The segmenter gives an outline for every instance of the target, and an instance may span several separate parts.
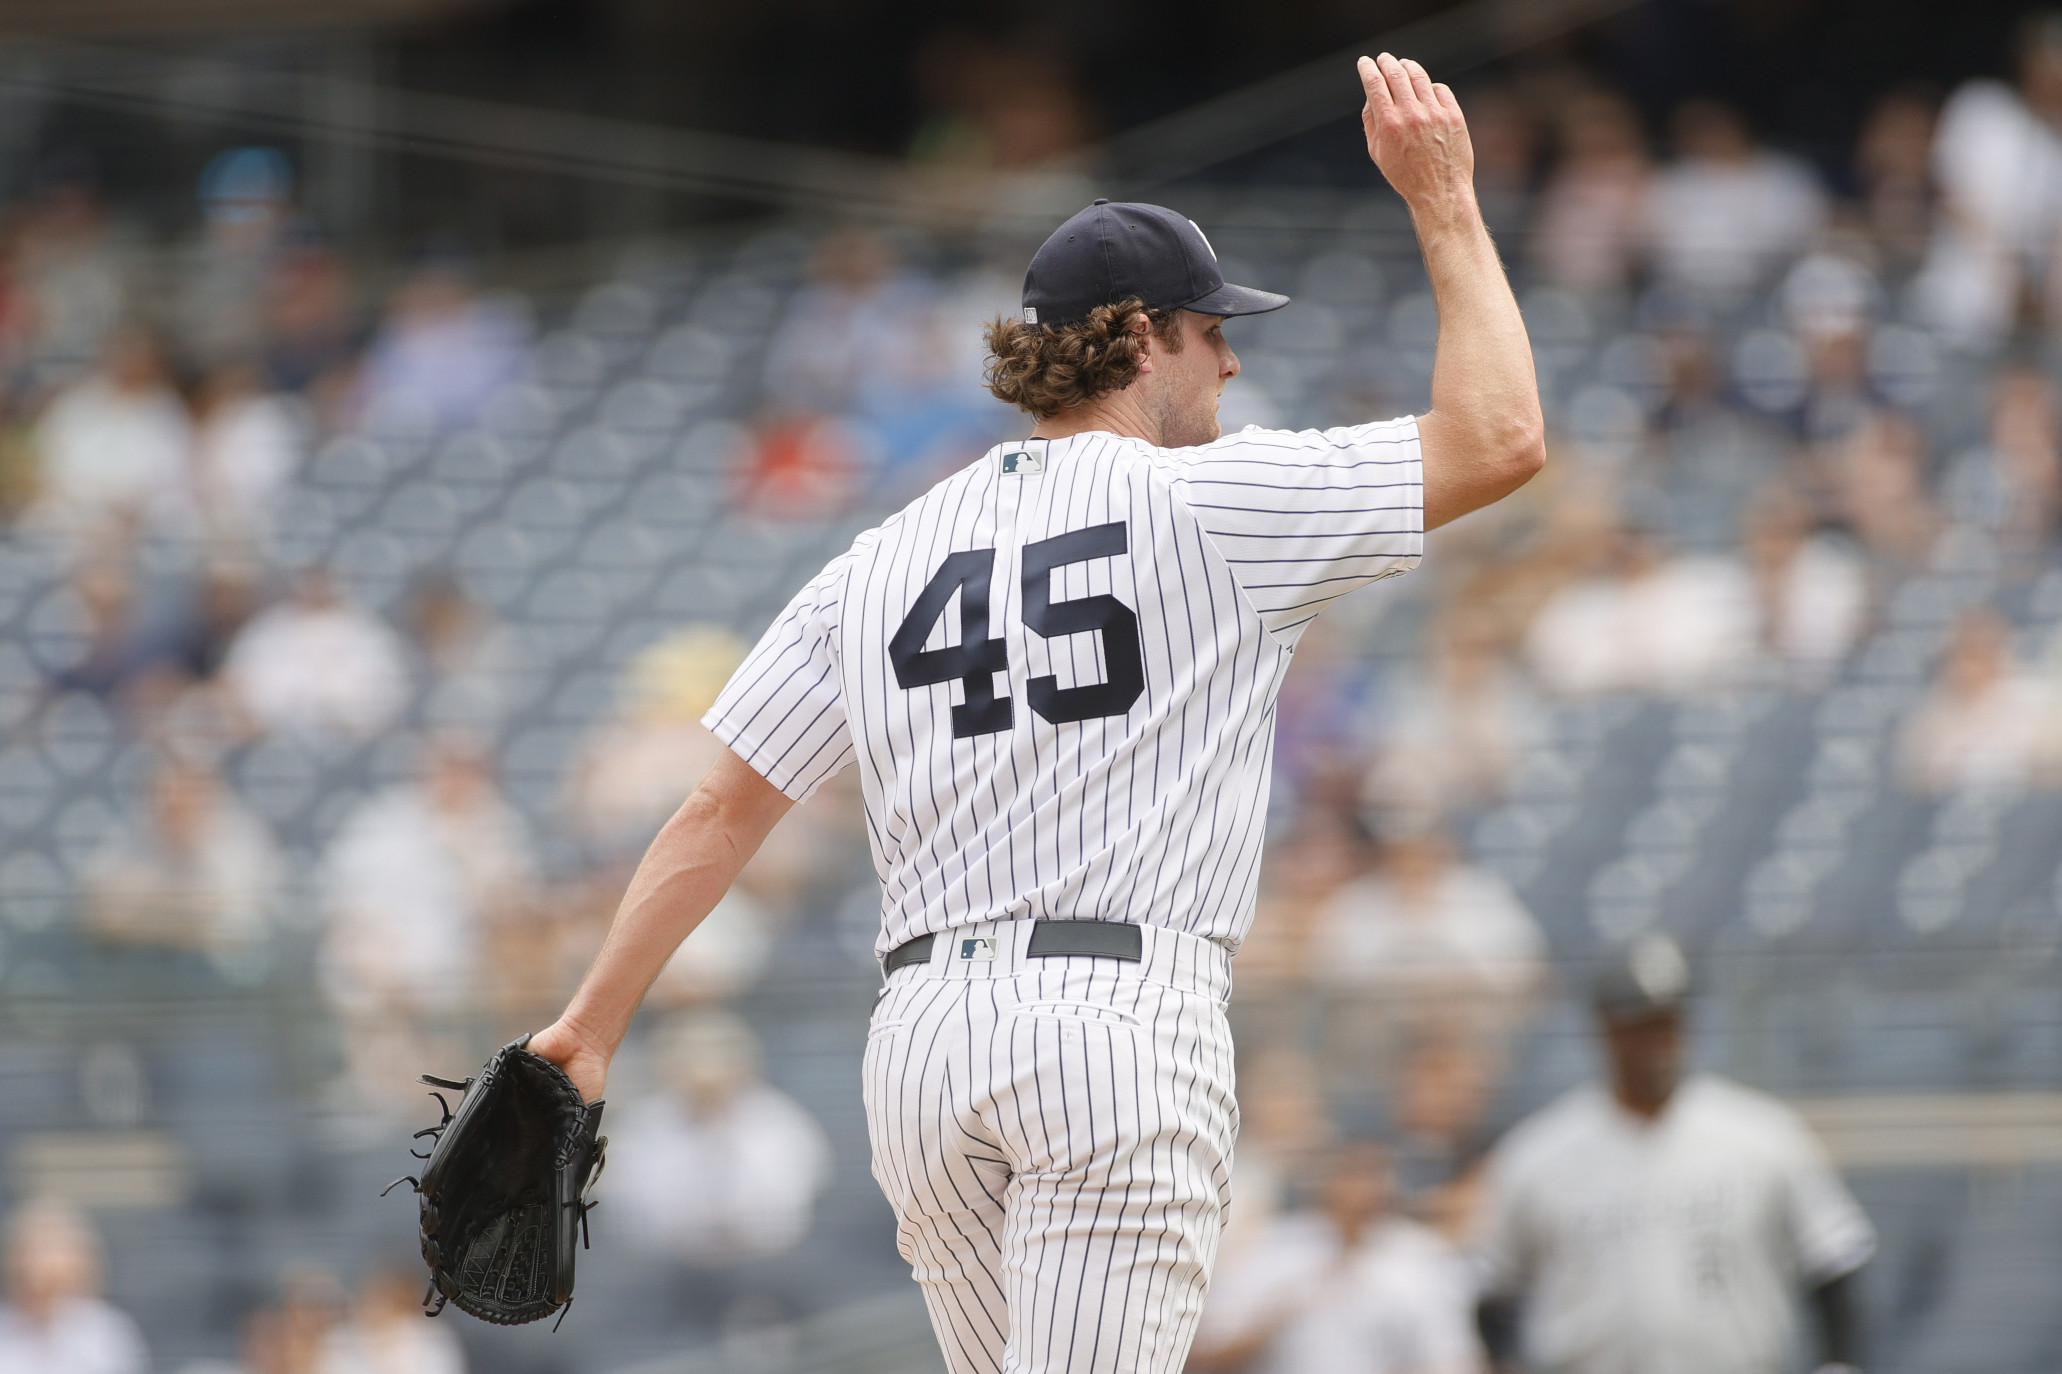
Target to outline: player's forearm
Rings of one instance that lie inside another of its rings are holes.
[[[1429,462],[1441,467],[1426,477],[1426,525],[1428,529],[1506,496],[1529,480],[1545,462],[1544,428],[1531,350],[1524,322],[1471,190],[1463,187],[1445,196],[1425,199],[1411,206],[1440,318],[1431,387],[1432,410],[1419,422]]]
[[[606,1057],[620,1044],[643,997],[677,947],[714,908],[791,803],[733,755],[726,753],[653,841],[630,882],[602,948],[559,1023]]]

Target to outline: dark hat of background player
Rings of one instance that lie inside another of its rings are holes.
[[[1622,1024],[1681,1012],[1691,990],[1690,966],[1675,940],[1656,932],[1637,937],[1619,950],[1602,966],[1592,985],[1591,1002],[1598,1015],[1607,1023]]]
[[[1205,235],[1191,220],[1165,207],[1140,203],[1113,203],[1101,198],[1057,228],[1032,258],[1022,289],[1024,323],[1058,327],[1079,322],[1097,307],[1136,297],[1155,313],[1187,309],[1199,314],[1234,316],[1274,311],[1290,301],[1285,295],[1227,283]]]

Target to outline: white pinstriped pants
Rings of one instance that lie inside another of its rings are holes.
[[[1143,926],[1143,958],[1137,962],[1077,956],[1025,958],[1032,922],[1014,920],[955,928],[936,937],[932,961],[894,972],[874,1011],[863,1072],[874,1172],[898,1217],[897,1247],[913,1269],[952,1374],[1179,1374],[1194,1338],[1222,1225],[1237,1120],[1231,1041],[1223,1010],[1230,989],[1229,954],[1209,940],[1158,927]]]

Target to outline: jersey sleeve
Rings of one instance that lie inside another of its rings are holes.
[[[854,758],[854,746],[844,703],[838,661],[837,633],[841,600],[847,580],[847,559],[840,557],[800,590],[731,678],[701,723],[790,799],[805,800]]]
[[[1802,1121],[1786,1113],[1781,1144],[1785,1210],[1799,1275],[1807,1285],[1823,1284],[1859,1269],[1874,1255],[1876,1240],[1873,1227],[1818,1140]]]
[[[1415,415],[1388,421],[1301,432],[1248,429],[1199,447],[1161,451],[1156,458],[1171,486],[1213,541],[1263,622],[1278,639],[1293,644],[1310,621],[1332,600],[1369,582],[1411,570],[1422,556],[1424,528],[1422,454]]]

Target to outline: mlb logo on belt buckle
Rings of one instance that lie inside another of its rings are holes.
[[[983,937],[964,938],[960,942],[959,958],[963,961],[989,962],[995,959],[994,940]]]
[[[1028,449],[1004,450],[1001,456],[1001,471],[1003,475],[1037,475],[1043,473],[1045,462],[1044,454]]]

